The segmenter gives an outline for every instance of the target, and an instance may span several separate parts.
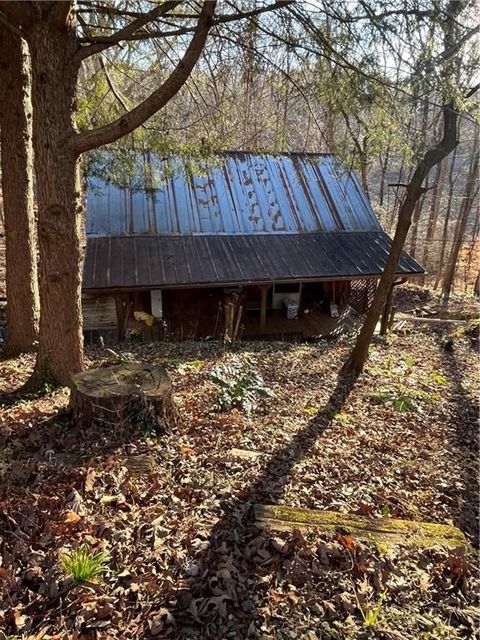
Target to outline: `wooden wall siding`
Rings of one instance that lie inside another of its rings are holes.
[[[117,327],[117,320],[115,302],[114,296],[107,294],[90,294],[84,293],[82,297],[83,319],[85,330],[96,329],[112,329]]]

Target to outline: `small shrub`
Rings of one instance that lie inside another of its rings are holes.
[[[73,577],[75,581],[80,582],[95,579],[106,571],[110,556],[105,552],[94,552],[87,545],[82,545],[80,548],[64,555],[61,560],[62,565],[67,575]]]
[[[222,411],[228,411],[235,408],[245,411],[249,413],[257,407],[259,397],[272,397],[272,392],[267,388],[261,375],[256,368],[256,361],[252,358],[242,359],[237,356],[233,358],[228,362],[217,365],[209,374],[210,379],[220,390],[218,401],[218,408]]]

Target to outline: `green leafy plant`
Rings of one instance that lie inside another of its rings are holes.
[[[209,374],[210,379],[220,390],[218,401],[218,408],[222,411],[229,411],[234,407],[249,413],[257,407],[259,397],[272,397],[272,391],[267,388],[263,379],[256,367],[256,361],[252,358],[241,359],[237,356],[230,359],[230,361],[217,365]]]
[[[377,626],[379,622],[380,617],[382,610],[383,604],[388,592],[386,590],[380,594],[378,599],[376,603],[373,607],[369,608],[364,607],[361,603],[356,592],[355,592],[358,608],[362,616],[364,623],[365,627],[369,628],[373,628]]]
[[[335,414],[333,417],[333,420],[337,421],[343,424],[348,424],[354,422],[354,419],[349,415],[345,413],[341,412]]]
[[[381,510],[381,513],[383,517],[391,517],[391,510],[389,506],[388,505],[384,505]]]
[[[191,360],[193,361],[183,362],[179,363],[177,367],[177,371],[182,375],[190,371],[202,369],[205,365],[205,360]]]
[[[78,582],[83,582],[89,580],[95,579],[106,571],[110,557],[107,553],[102,551],[96,552],[92,551],[87,545],[82,545],[79,549],[73,550],[62,557],[61,562],[66,573]]]
[[[438,399],[438,396],[433,395],[421,389],[411,389],[402,386],[398,390],[384,389],[376,393],[370,394],[368,397],[373,404],[383,404],[392,406],[396,411],[400,412],[417,411],[420,409],[420,402],[430,403]]]
[[[428,381],[438,385],[443,386],[447,385],[448,383],[447,379],[442,374],[435,370],[433,371],[432,371],[428,379]]]
[[[413,370],[415,363],[415,359],[413,356],[409,355],[405,355],[403,358],[404,363],[406,364],[407,370],[407,375],[411,374]]]
[[[413,411],[418,409],[413,397],[408,394],[396,392],[391,390],[384,390],[370,396],[370,400],[375,404],[387,404],[392,405],[395,410],[399,412]]]

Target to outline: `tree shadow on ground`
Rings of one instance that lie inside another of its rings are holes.
[[[265,571],[260,557],[254,557],[252,546],[260,532],[253,524],[252,507],[255,503],[277,504],[291,478],[291,473],[296,463],[302,460],[316,444],[318,439],[344,406],[356,382],[356,378],[339,376],[335,387],[323,409],[285,445],[268,455],[268,459],[253,483],[221,503],[221,510],[223,515],[211,530],[201,550],[194,555],[195,577],[190,576],[188,569],[179,581],[188,585],[188,589],[181,589],[172,594],[172,611],[183,628],[189,630],[186,636],[174,637],[218,638],[219,628],[210,627],[209,619],[218,619],[216,610],[228,601],[236,612],[237,624],[243,625],[245,635],[240,637],[259,637],[262,616],[252,601],[252,595],[263,591],[262,576]],[[196,598],[208,604],[201,612],[196,612]],[[224,638],[236,638],[241,636],[229,634],[226,629]],[[226,600],[222,603],[220,592]]]
[[[461,468],[461,479],[462,487],[460,504],[458,506],[457,520],[456,524],[469,535],[474,545],[478,545],[479,535],[479,512],[480,496],[478,480],[478,430],[479,400],[466,390],[463,384],[463,374],[455,353],[455,344],[448,350],[440,346],[443,361],[448,372],[448,376],[454,386],[453,399],[453,407],[449,421],[454,427],[454,439],[453,443],[457,452],[457,459]],[[456,488],[452,488],[453,495],[459,492]]]

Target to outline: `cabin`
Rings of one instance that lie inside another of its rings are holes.
[[[276,155],[231,151],[196,161],[178,156],[154,157],[150,154],[140,157],[134,177],[120,183],[96,171],[87,183],[87,237],[83,278],[83,309],[86,340],[122,340],[127,338],[148,340],[217,339],[234,340],[256,338],[294,340],[329,336],[355,329],[370,304],[392,242],[390,237],[383,231],[355,174],[331,154],[284,153]],[[422,267],[404,251],[396,271],[400,281],[424,274]]]

